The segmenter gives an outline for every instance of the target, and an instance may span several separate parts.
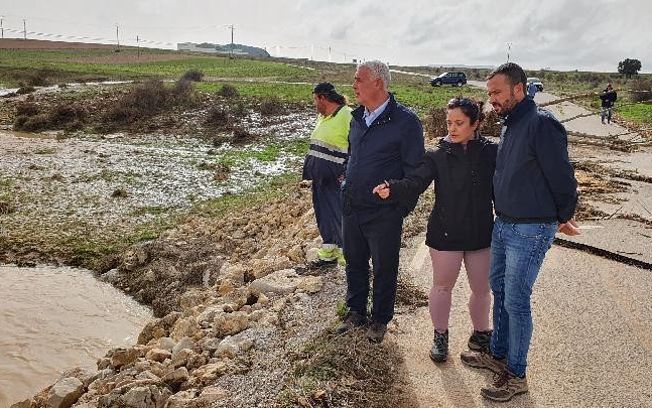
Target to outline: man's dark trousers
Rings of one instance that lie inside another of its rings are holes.
[[[393,318],[396,291],[403,217],[398,211],[392,208],[387,208],[371,220],[365,220],[367,214],[355,212],[343,215],[343,223],[344,253],[346,260],[346,270],[348,287],[347,294],[347,306],[351,310],[366,316],[368,295],[370,286],[369,262],[371,258],[373,266],[373,276],[372,321],[386,324]]]

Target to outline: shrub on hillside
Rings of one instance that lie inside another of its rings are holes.
[[[652,80],[639,78],[632,82],[631,86],[630,97],[633,102],[647,102],[652,101]]]
[[[237,89],[233,86],[229,84],[224,84],[217,92],[218,95],[227,98],[234,98],[239,96],[239,93]]]
[[[287,112],[287,108],[284,102],[279,97],[275,96],[269,96],[261,99],[257,107],[257,109],[261,114],[266,115],[279,115],[283,114]]]
[[[195,101],[196,93],[193,86],[190,81],[184,80],[178,80],[172,88],[166,87],[162,81],[158,80],[149,80],[137,86],[124,95],[116,102],[114,106],[110,107],[103,116],[103,122],[106,124],[127,124],[132,123],[140,119],[153,116],[173,106],[191,103]]]
[[[198,82],[202,81],[204,74],[200,71],[195,69],[191,69],[191,70],[186,71],[181,78],[181,80],[185,80],[189,81]]]

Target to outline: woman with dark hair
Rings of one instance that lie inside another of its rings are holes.
[[[345,263],[342,251],[342,205],[340,195],[340,188],[345,170],[344,166],[348,153],[348,134],[352,117],[351,113],[352,109],[346,105],[346,98],[338,92],[332,84],[325,82],[316,85],[313,91],[313,101],[318,114],[317,122],[311,136],[309,151],[304,162],[302,183],[306,184],[311,180],[313,204],[317,223],[323,243],[318,252],[318,258],[309,265],[312,269],[332,266]]]
[[[375,187],[373,192],[383,199],[408,200],[424,192],[434,179],[436,199],[428,221],[426,243],[430,249],[433,271],[433,283],[429,296],[429,309],[434,329],[434,339],[430,354],[431,359],[436,362],[446,361],[448,354],[448,327],[452,293],[463,260],[471,289],[469,310],[474,330],[468,341],[469,348],[475,351],[488,348],[492,333],[489,323],[489,316],[491,300],[488,276],[490,263],[490,247],[493,224],[493,193],[492,182],[498,146],[479,134],[479,127],[483,117],[482,104],[467,98],[455,98],[448,103],[446,119],[448,135],[440,140],[436,149],[427,152],[416,170],[401,180],[391,180]]]

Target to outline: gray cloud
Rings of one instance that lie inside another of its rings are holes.
[[[339,61],[350,57],[370,59],[376,58],[403,65],[463,63],[468,64],[499,64],[506,59],[507,43],[512,42],[512,58],[529,68],[616,70],[617,62],[628,57],[641,59],[644,71],[652,72],[652,28],[648,20],[652,14],[652,3],[648,0],[563,0],[536,1],[486,0],[449,2],[426,0],[408,0],[401,2],[381,0],[294,0],[224,0],[218,1],[132,0],[94,1],[72,0],[10,0],[0,12],[6,14],[5,27],[22,27],[22,18],[27,18],[30,30],[59,34],[114,37],[116,23],[120,23],[125,43],[136,36],[171,44],[184,41],[228,42],[230,35],[225,25],[236,24],[236,41],[262,46],[277,46],[283,56],[308,56],[312,45],[321,51],[331,46]],[[317,58],[326,58],[324,51]]]

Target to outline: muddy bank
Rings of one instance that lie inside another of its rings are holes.
[[[226,406],[248,407],[291,406],[314,404],[381,406],[412,406],[413,397],[404,381],[402,359],[391,342],[374,348],[358,333],[336,338],[332,331],[344,295],[345,279],[342,269],[334,268],[317,275],[305,269],[306,262],[315,256],[319,241],[310,202],[310,193],[292,182],[277,186],[279,191],[248,198],[247,206],[225,216],[222,209],[206,209],[152,242],[133,246],[121,256],[120,266],[100,276],[144,302],[151,302],[158,317],[143,329],[134,347],[110,350],[99,362],[97,371],[72,370],[64,374],[58,382],[21,406],[44,406],[57,398],[75,403],[77,407],[133,406],[137,407]],[[422,229],[430,203],[424,200],[407,222],[406,237]]]

